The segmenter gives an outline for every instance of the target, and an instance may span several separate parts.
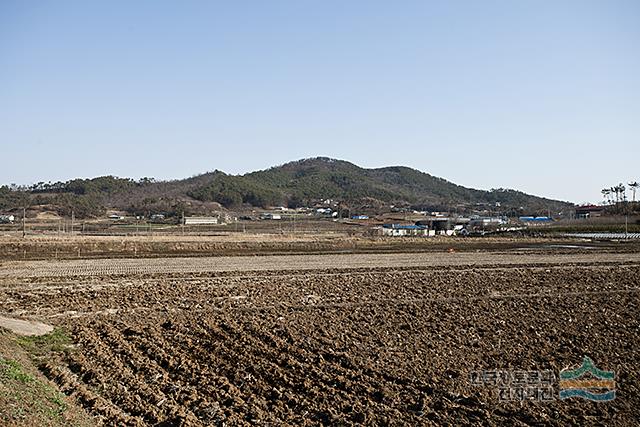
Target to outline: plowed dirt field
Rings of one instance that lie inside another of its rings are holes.
[[[584,254],[431,253],[427,254],[333,255],[131,260],[57,261],[10,262],[0,266],[0,316],[32,319],[67,328],[75,348],[62,358],[45,362],[40,368],[63,392],[76,398],[102,425],[462,425],[467,424],[508,425],[636,425],[640,415],[640,253]],[[586,355],[601,369],[615,372],[615,400],[596,402],[575,398],[560,400],[558,374],[564,368],[578,368]],[[555,378],[544,387],[529,376],[529,389],[551,389],[551,395],[520,397],[521,384],[512,381],[507,388],[517,394],[506,400],[498,385],[473,381],[475,372],[552,372]]]

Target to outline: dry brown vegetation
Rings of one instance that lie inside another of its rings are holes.
[[[24,238],[15,234],[0,236],[0,262],[11,260],[38,260],[105,258],[129,258],[244,255],[297,254],[332,253],[339,252],[363,253],[456,251],[506,251],[554,248],[561,251],[565,246],[579,246],[589,248],[603,248],[610,252],[640,250],[640,242],[594,242],[563,238],[503,237],[462,238],[440,236],[433,238],[391,238],[358,236],[345,233],[324,231],[316,233],[249,233],[221,232],[214,235],[184,235],[168,234],[116,236],[69,236],[35,235]],[[573,252],[576,248],[567,248]]]

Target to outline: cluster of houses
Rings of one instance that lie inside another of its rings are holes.
[[[455,217],[446,212],[420,211],[405,207],[390,206],[392,213],[402,213],[407,220],[409,216],[420,216],[421,220],[381,224],[380,218],[374,218],[364,213],[369,213],[373,207],[364,207],[358,212],[354,212],[337,201],[329,199],[315,201],[311,206],[292,208],[282,206],[273,208],[267,211],[260,211],[233,217],[224,212],[213,212],[206,216],[184,216],[179,223],[183,225],[221,225],[233,222],[254,220],[277,221],[306,217],[310,219],[319,218],[338,220],[344,218],[357,222],[372,229],[385,236],[406,236],[469,235],[522,230],[526,227],[548,224],[554,220],[549,216],[522,216],[516,219],[504,217],[488,211],[484,213],[477,212],[469,217]],[[576,206],[575,218],[588,218],[602,215],[604,207],[594,205]],[[166,223],[167,219],[163,213],[153,213],[148,218],[151,222]],[[0,223],[13,222],[13,216],[0,215]],[[112,212],[109,218],[115,221],[124,220],[123,216]],[[485,208],[500,208],[500,203]],[[135,217],[139,220],[144,217]]]
[[[445,217],[431,217],[431,218],[417,221],[412,224],[386,224],[378,228],[383,236],[429,236],[444,235],[448,236],[459,235],[465,236],[475,234],[481,235],[494,232],[501,232],[518,231],[525,228],[521,226],[510,225],[508,219],[504,217],[477,217],[467,218],[459,217],[455,218]]]
[[[526,227],[547,224],[554,221],[551,217],[545,216],[520,216],[517,221],[510,221],[505,217],[484,217],[476,216],[468,218],[462,217],[455,217],[435,216],[427,219],[416,221],[412,224],[385,224],[377,229],[385,236],[428,236],[445,235],[449,236],[458,235],[464,236],[471,235],[482,235],[490,233],[503,232],[511,232],[524,230]]]
[[[388,223],[380,226],[378,221],[371,222],[369,215],[357,214],[348,216],[349,220],[362,221],[384,236],[409,236],[464,235],[469,235],[522,230],[524,225],[533,225],[547,223],[553,220],[549,217],[524,216],[519,218],[520,226],[513,226],[506,217],[489,216],[455,217],[445,216],[439,212],[435,215],[410,223]],[[329,218],[338,219],[338,211],[330,207],[292,209],[281,207],[268,212],[263,212],[253,216],[242,216],[236,218],[220,212],[210,216],[184,216],[180,223],[187,226],[214,225],[219,225],[242,220],[258,220],[277,221],[300,215],[312,217]],[[164,222],[165,214],[153,214],[148,218],[153,222]],[[108,217],[113,220],[121,220],[125,218],[117,214],[113,214]]]

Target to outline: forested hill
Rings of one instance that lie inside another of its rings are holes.
[[[310,158],[242,175],[232,175],[216,171],[176,181],[158,181],[146,178],[137,181],[110,176],[53,183],[38,183],[28,188],[14,189],[0,186],[0,211],[10,211],[25,205],[44,205],[65,215],[73,208],[77,216],[100,216],[108,209],[118,209],[136,213],[162,212],[171,214],[204,212],[220,208],[237,209],[255,207],[286,206],[290,207],[311,206],[322,200],[331,199],[348,206],[375,209],[393,206],[416,209],[469,211],[484,206],[500,206],[501,211],[512,215],[557,212],[570,208],[573,204],[530,195],[514,190],[499,189],[488,191],[467,188],[417,170],[400,166],[366,169],[345,161],[326,158]]]

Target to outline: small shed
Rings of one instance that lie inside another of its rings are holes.
[[[16,220],[15,219],[14,215],[0,215],[0,223],[12,223]]]

